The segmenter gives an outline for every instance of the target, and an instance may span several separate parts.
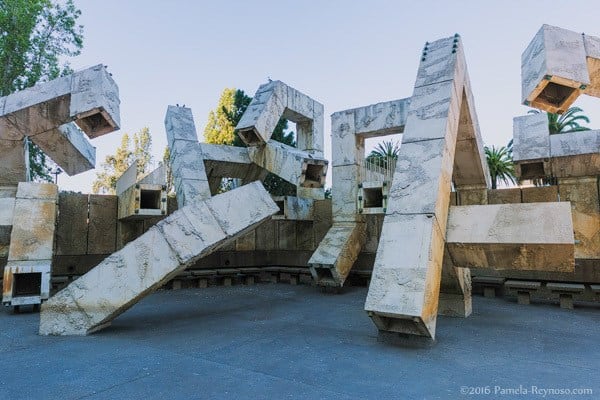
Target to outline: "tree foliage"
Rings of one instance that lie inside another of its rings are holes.
[[[581,121],[587,123],[591,122],[586,115],[580,114],[584,111],[578,107],[570,107],[564,114],[547,113],[549,129],[550,134],[556,134],[589,130],[590,128],[579,125]],[[534,114],[542,113],[542,111],[536,110],[530,110],[529,113]]]
[[[369,161],[385,159],[397,159],[400,151],[400,143],[392,140],[387,141],[385,140],[377,144],[374,150],[373,149],[367,158],[368,162]]]
[[[69,65],[61,59],[79,55],[83,44],[82,27],[77,21],[81,13],[74,5],[72,0],[61,1],[45,0],[0,0],[0,96],[5,96],[14,92],[71,72]],[[30,179],[51,181],[50,171],[52,164],[39,147],[29,140],[30,168]]]
[[[243,114],[253,98],[247,96],[243,90],[226,88],[222,93],[216,110],[210,111],[207,124],[204,130],[205,142],[213,144],[219,144],[232,145],[240,147],[245,147],[244,142],[240,138],[235,129]],[[292,184],[273,174],[269,173],[263,183],[266,189],[273,195],[296,195],[296,187]],[[278,123],[270,139],[295,147],[296,144],[294,132],[288,130],[288,121],[282,118]],[[230,182],[225,182],[222,188],[226,190],[227,188],[231,187]]]
[[[506,184],[515,183],[515,179],[514,166],[511,155],[507,147],[503,146],[499,148],[492,146],[491,147],[485,146],[484,149],[492,183],[492,189],[497,189],[498,181],[502,181]]]
[[[122,137],[120,146],[116,150],[115,154],[106,156],[105,161],[101,166],[102,170],[97,173],[97,177],[93,184],[92,189],[93,193],[98,193],[115,194],[116,184],[119,178],[132,164],[136,159],[138,164],[138,175],[146,173],[152,160],[151,151],[152,141],[149,129],[146,127],[133,134],[133,149],[130,149],[131,143],[129,134],[125,133]]]

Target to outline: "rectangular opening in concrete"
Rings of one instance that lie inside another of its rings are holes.
[[[263,142],[260,137],[257,133],[253,128],[249,129],[243,130],[238,131],[238,133],[243,142],[248,146],[257,146],[262,144]]]
[[[373,188],[363,188],[363,208],[378,208],[383,207],[383,192],[382,187],[377,187]]]
[[[319,267],[314,268],[314,269],[317,276],[317,282],[322,283],[327,283],[336,284],[332,273],[331,269],[327,268]]]
[[[549,82],[538,96],[535,101],[540,103],[549,105],[555,107],[562,108],[564,103],[577,89],[570,87],[561,85],[554,82]]]
[[[305,178],[302,184],[303,187],[316,188],[321,188],[323,185],[323,177],[325,169],[325,165],[319,164],[311,164],[309,163],[304,173]]]
[[[41,273],[17,273],[13,275],[13,297],[26,296],[40,295],[41,291]]]
[[[112,132],[115,128],[110,120],[109,121],[101,111],[98,111],[82,117],[75,121],[78,126],[82,130],[90,137],[95,137],[107,133]]]
[[[274,215],[278,215],[283,216],[284,214],[284,201],[283,199],[281,200],[276,200],[275,202],[279,208],[279,211]]]
[[[521,164],[521,179],[531,179],[540,178],[545,176],[543,162],[538,162],[534,163]]]
[[[162,191],[160,190],[148,190],[140,189],[140,209],[161,209],[161,205]]]

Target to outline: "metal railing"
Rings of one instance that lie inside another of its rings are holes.
[[[396,159],[391,157],[387,157],[385,158],[378,158],[364,159],[360,165],[360,182],[390,182],[392,179],[396,165]]]

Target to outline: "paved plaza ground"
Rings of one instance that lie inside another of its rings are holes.
[[[87,337],[41,337],[37,335],[39,317],[37,313],[10,314],[8,309],[0,311],[0,357],[4,367],[0,377],[0,399],[220,399],[328,399],[545,398],[600,398],[600,308],[593,306],[564,310],[553,304],[518,305],[514,300],[474,297],[474,314],[466,319],[439,317],[436,344],[424,347],[403,347],[378,339],[377,331],[363,309],[367,288],[350,287],[340,294],[322,293],[315,287],[281,284],[262,284],[254,286],[217,287],[156,292],[114,321],[111,327]],[[580,389],[592,389],[592,395],[543,395],[542,389]]]

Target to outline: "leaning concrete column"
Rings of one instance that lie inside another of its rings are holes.
[[[147,232],[104,260],[97,266],[55,295],[42,306],[40,317],[40,335],[84,335],[103,328],[119,315],[202,257],[208,255],[218,247],[234,240],[253,228],[280,210],[260,182],[255,182],[206,200],[198,201],[183,207],[151,228]]]
[[[425,47],[409,109],[404,135],[388,200],[388,213],[385,217],[365,309],[380,330],[409,334],[414,334],[434,338],[439,295],[445,233],[461,102],[465,73],[464,55],[458,36],[435,41]]]

